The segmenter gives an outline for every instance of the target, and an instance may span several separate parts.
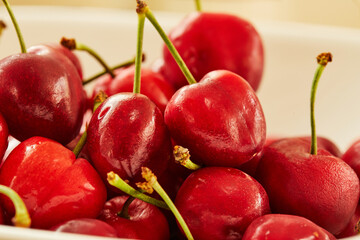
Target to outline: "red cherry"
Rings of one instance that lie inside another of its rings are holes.
[[[349,147],[343,155],[342,158],[344,161],[352,167],[358,176],[359,178],[360,176],[360,140],[357,140]]]
[[[204,75],[211,71],[222,69],[231,71],[241,76],[248,81],[255,91],[258,87],[263,73],[264,57],[263,46],[261,38],[252,24],[245,20],[233,15],[216,13],[195,12],[187,16],[183,21],[170,32],[169,37],[181,56],[196,80],[200,80]],[[163,51],[163,65],[160,70],[164,77],[171,82],[176,89],[177,89],[187,84],[187,81],[165,45]]]
[[[258,182],[248,175],[239,170],[233,168],[215,167],[207,167],[196,171],[187,178],[181,187],[176,197],[175,204],[188,226],[194,238],[198,240],[205,239],[240,239],[248,225],[256,218],[270,212],[268,198],[266,192]]]
[[[85,218],[80,218],[78,219],[73,219],[57,225],[51,228],[50,230],[61,232],[74,233],[91,235],[117,238],[118,236],[117,231],[111,226],[103,221],[95,219]]]
[[[141,73],[141,93],[149,97],[159,108],[163,113],[168,102],[174,93],[175,92],[173,88],[160,74],[153,71],[149,69],[142,68]],[[118,69],[114,70],[115,78],[113,78],[109,75],[105,75],[99,78],[96,82],[93,93],[92,99],[101,90],[105,92],[109,96],[122,92],[133,92],[134,77],[135,67],[131,66],[132,67]]]
[[[313,155],[309,153],[310,145],[309,141],[299,138],[291,138],[278,141],[264,148],[264,154],[259,163],[256,174],[256,177],[268,193],[272,212],[277,213],[291,214],[302,216],[310,220],[334,234],[340,233],[345,227],[354,213],[359,199],[359,180],[354,171],[345,162],[338,158],[333,156],[325,150],[319,149],[317,155]]]
[[[2,159],[8,146],[8,128],[5,120],[1,114],[0,112],[0,160]]]
[[[160,109],[144,95],[140,94],[126,93],[118,93],[107,98],[94,113],[88,127],[88,135],[87,148],[92,162],[97,170],[106,182],[108,172],[113,171],[119,175],[122,179],[141,181],[141,167],[146,166],[152,169],[160,176],[165,169],[170,158],[171,152],[171,144],[169,134],[164,122]]]
[[[63,61],[59,61],[60,55],[55,58],[52,53],[41,55],[27,53],[13,55],[0,61],[0,106],[1,112],[6,120],[8,125],[10,134],[19,140],[22,141],[33,136],[42,136],[56,140],[63,144],[70,142],[78,133],[81,126],[83,114],[85,110],[85,95],[82,87],[80,78],[73,65],[63,56]]]
[[[360,212],[360,205],[358,205],[355,212],[350,221],[345,228],[340,234],[336,235],[336,239],[337,237],[339,239],[348,237],[358,235],[359,233]]]
[[[71,51],[60,44],[58,43],[47,43],[39,45],[30,47],[27,51],[28,53],[32,53],[39,54],[39,55],[46,54],[48,49],[55,51],[60,54],[68,58],[72,63],[75,67],[80,77],[80,79],[83,79],[83,75],[82,68],[80,61],[76,55]]]
[[[152,205],[144,202],[138,199],[136,199],[129,205],[128,212],[130,219],[127,219],[119,216],[124,204],[128,198],[127,196],[118,196],[106,202],[104,208],[100,214],[99,219],[103,220],[112,226],[117,230],[119,237],[125,238],[140,239],[147,239],[151,240],[155,239],[160,240],[164,239],[165,240],[169,239],[169,228],[166,219],[159,209]]]
[[[202,164],[213,166],[225,166],[238,167],[260,152],[265,142],[266,128],[265,120],[261,105],[255,93],[248,83],[241,77],[228,71],[222,70],[218,70],[205,75],[203,79],[198,83],[185,86],[176,92],[167,105],[164,116],[171,135],[175,142],[180,145],[189,149],[191,156]]]
[[[60,144],[49,139],[38,137],[33,137],[23,142],[13,150],[0,169],[0,183],[13,189],[21,196],[27,207],[32,220],[32,227],[46,229],[65,221],[77,218],[96,218],[105,203],[106,197],[106,189],[98,174],[88,162],[84,159],[76,159],[74,154]],[[11,203],[2,198],[5,210],[13,214],[13,207]]]
[[[337,240],[332,234],[305,218],[299,216],[279,214],[269,214],[260,217],[255,220],[250,224],[245,233],[242,239],[245,240],[276,240],[283,239],[281,240],[290,239],[305,239],[328,240]]]

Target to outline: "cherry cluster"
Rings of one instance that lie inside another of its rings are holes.
[[[26,48],[18,25],[7,0],[2,0],[12,19],[20,41],[21,53],[12,55],[0,60],[0,190],[0,223],[46,230],[135,239],[274,239],[334,239],[356,235],[360,212],[358,206],[360,191],[360,142],[354,143],[345,154],[341,153],[334,143],[325,138],[316,136],[314,110],[315,95],[320,75],[332,58],[330,53],[320,54],[311,92],[311,136],[287,138],[267,138],[265,117],[256,93],[262,77],[264,62],[264,51],[261,37],[250,22],[233,15],[202,12],[200,2],[196,1],[198,11],[190,14],[167,35],[145,2],[137,0],[137,12],[139,19],[136,58],[118,66],[109,67],[95,51],[76,40],[63,38],[60,43],[43,44]],[[148,19],[164,40],[163,56],[150,69],[140,66],[145,59],[142,50],[144,23]],[[81,64],[73,51],[85,51],[95,57],[104,68],[104,72],[85,80]],[[85,85],[95,80],[92,94],[86,94]]]

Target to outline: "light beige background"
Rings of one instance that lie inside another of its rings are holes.
[[[330,25],[352,27],[360,28],[360,0],[202,0],[203,9],[210,11],[221,11],[234,13],[250,19],[290,21]],[[130,9],[135,9],[135,0],[10,0],[11,5],[60,5],[83,6]],[[162,11],[174,11],[189,12],[194,10],[194,0],[148,0],[147,2],[152,9]]]

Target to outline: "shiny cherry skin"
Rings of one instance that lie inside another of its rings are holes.
[[[158,106],[163,113],[168,102],[172,96],[175,92],[173,88],[164,78],[161,74],[155,72],[150,69],[146,68],[142,68],[141,73],[141,93],[145,95]],[[131,66],[126,68],[116,69],[114,72],[116,78],[113,78],[109,75],[105,75],[96,80],[93,92],[92,99],[94,98],[97,93],[101,90],[105,92],[109,96],[122,92],[133,92],[134,77],[135,67]]]
[[[49,51],[49,53],[40,55],[32,53],[18,54],[0,60],[0,110],[8,125],[9,133],[18,140],[22,141],[33,136],[41,136],[52,139],[61,143],[66,144],[72,140],[78,133],[81,126],[86,102],[86,96],[82,86],[80,77],[72,63],[65,57],[53,51]]]
[[[32,137],[18,145],[10,154],[0,169],[0,183],[11,188],[17,192],[23,200],[29,212],[32,222],[32,227],[37,228],[46,229],[65,221],[77,218],[93,218],[97,217],[103,206],[106,200],[106,189],[100,177],[93,167],[84,159],[75,159],[75,155],[59,143],[52,140],[41,137]],[[1,198],[4,207],[7,212],[13,214],[13,206],[7,199]]]
[[[350,220],[354,213],[359,199],[359,180],[354,171],[342,160],[334,156],[327,151],[319,149],[317,155],[310,155],[310,145],[309,141],[299,138],[288,138],[276,142],[264,148],[264,154],[259,163],[256,174],[256,178],[263,186],[267,192],[269,197],[271,208],[273,213],[282,213],[302,216],[310,220],[335,235],[340,233],[345,227]]]
[[[178,90],[169,101],[164,114],[165,122],[169,129],[171,136],[177,144],[189,149],[191,155],[198,163],[210,166],[215,166],[238,167],[242,164],[248,161],[260,152],[265,142],[266,134],[266,126],[264,114],[259,101],[255,93],[249,84],[240,76],[225,70],[218,70],[209,73],[198,83],[185,86]]]
[[[2,159],[2,161],[0,165],[0,168],[2,163],[3,165],[3,163],[7,157],[16,146],[20,144],[20,141],[19,141],[11,136],[9,136],[8,139],[8,146]]]
[[[184,19],[172,30],[168,36],[176,48],[196,80],[200,80],[206,74],[211,71],[222,69],[231,71],[241,76],[248,81],[252,88],[256,91],[260,83],[263,71],[264,63],[264,51],[261,37],[251,23],[234,15],[217,13],[196,12],[190,14]],[[164,45],[163,52],[163,67],[158,67],[165,78],[171,82],[176,89],[188,84],[183,75],[170,53]]]
[[[0,112],[0,160],[2,159],[5,153],[8,146],[8,136],[9,136],[7,124],[5,120],[1,114]]]
[[[258,217],[270,213],[268,198],[266,193],[262,186],[254,179],[245,173],[237,169],[222,167],[206,167],[192,173],[185,181],[182,185],[176,197],[175,204],[188,226],[194,238],[198,240],[207,239],[240,239],[250,223]]]
[[[336,238],[330,233],[309,220],[305,218],[299,216],[282,214],[269,214],[260,217],[255,220],[250,224],[245,233],[242,240],[293,240],[297,239],[328,240],[336,240]]]
[[[90,121],[88,128],[87,147],[89,155],[95,167],[106,182],[108,172],[113,171],[119,175],[123,180],[130,180],[133,184],[137,181],[143,181],[141,174],[141,167],[145,166],[151,169],[158,177],[164,171],[170,159],[172,153],[170,137],[164,122],[162,113],[159,109],[149,98],[142,94],[124,93],[118,93],[107,98],[98,108],[94,113]]]
[[[119,196],[114,198],[113,198],[106,202],[102,211],[99,217],[99,219],[103,220],[116,229],[120,238],[125,238],[151,240],[165,240],[169,239],[169,228],[166,219],[160,210],[156,207],[150,204],[144,202],[138,199],[136,199],[129,205],[128,212],[130,219],[127,219],[119,216],[118,214],[122,209],[125,202],[128,198],[128,196]]]
[[[343,155],[342,158],[344,161],[352,167],[360,179],[360,140],[357,140],[349,147]]]
[[[90,235],[106,237],[110,237],[117,238],[118,236],[117,231],[111,226],[103,221],[97,219],[85,218],[78,218],[80,219],[75,219],[67,221],[50,228],[50,230],[56,231],[57,232],[61,232],[74,233]]]
[[[27,51],[29,53],[33,53],[41,55],[41,54],[45,54],[49,50],[55,51],[60,54],[68,58],[75,67],[80,77],[80,79],[83,79],[83,73],[81,64],[79,59],[75,54],[74,52],[65,47],[58,43],[47,43],[43,44],[30,47]]]

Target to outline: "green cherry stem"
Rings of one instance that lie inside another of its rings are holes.
[[[176,145],[173,150],[173,154],[176,162],[190,170],[197,170],[201,168],[201,166],[197,164],[192,162],[190,159],[190,154],[188,149],[178,145]]]
[[[310,152],[313,156],[317,154],[317,138],[316,134],[315,117],[315,110],[314,112],[315,106],[315,99],[318,83],[323,71],[326,67],[327,63],[332,61],[332,54],[330,53],[321,53],[321,54],[317,56],[318,67],[315,73],[312,85],[311,92],[310,106],[311,112],[310,116],[311,126],[311,140],[312,138],[311,144],[311,148]]]
[[[161,197],[168,206],[176,218],[178,222],[185,234],[187,238],[187,239],[192,240],[194,239],[186,223],[178,210],[175,205],[158,182],[156,177],[149,168],[145,167],[142,167],[142,177],[147,181],[144,183],[138,183],[137,186],[141,188],[143,187],[146,189],[153,188]]]
[[[70,50],[74,50],[84,51],[88,53],[92,56],[103,66],[107,73],[111,75],[112,78],[116,77],[115,76],[115,75],[111,69],[102,58],[99,54],[98,54],[92,49],[84,44],[78,42],[74,39],[70,39],[63,37],[60,42],[61,45],[69,49]]]
[[[188,68],[178,52],[158,22],[148,6],[141,0],[137,0],[138,4],[138,9],[143,9],[140,11],[144,12],[146,17],[151,23],[157,31],[161,37],[180,68],[183,73],[189,84],[192,84],[197,83],[195,79]]]
[[[3,0],[3,2],[6,8],[11,19],[17,34],[21,49],[22,54],[27,52],[24,40],[18,24],[10,6],[7,0]]]
[[[112,67],[110,69],[113,71],[117,69],[127,67],[133,65],[135,62],[135,57],[129,60]],[[105,70],[83,81],[83,83],[82,83],[84,86],[95,80],[101,76],[107,73],[109,73]],[[142,54],[142,63],[145,59],[145,54]]]
[[[87,140],[87,128],[81,136],[74,149],[73,148],[73,153],[74,153],[76,158],[77,158],[85,145]],[[103,91],[101,91],[95,96],[94,100],[94,104],[93,111],[94,113],[98,107],[106,100],[107,96]]]
[[[202,11],[201,0],[195,0],[196,9],[199,13],[200,12]]]
[[[122,179],[115,173],[111,171],[107,175],[107,180],[109,184],[119,189],[127,194],[131,196],[139,199],[143,201],[154,205],[161,208],[169,210],[169,208],[165,202],[156,199],[149,196],[145,194],[140,191],[138,191],[133,188]]]
[[[28,228],[31,224],[31,220],[28,212],[26,206],[21,198],[15,191],[8,187],[3,185],[0,185],[0,192],[10,198],[15,208],[15,215],[12,220],[13,224],[18,227],[24,227]]]
[[[134,78],[133,93],[140,93],[141,83],[141,69],[142,55],[143,39],[144,31],[145,15],[143,12],[138,9],[137,8],[138,19],[138,23],[137,40],[137,44],[135,62],[135,71]]]

